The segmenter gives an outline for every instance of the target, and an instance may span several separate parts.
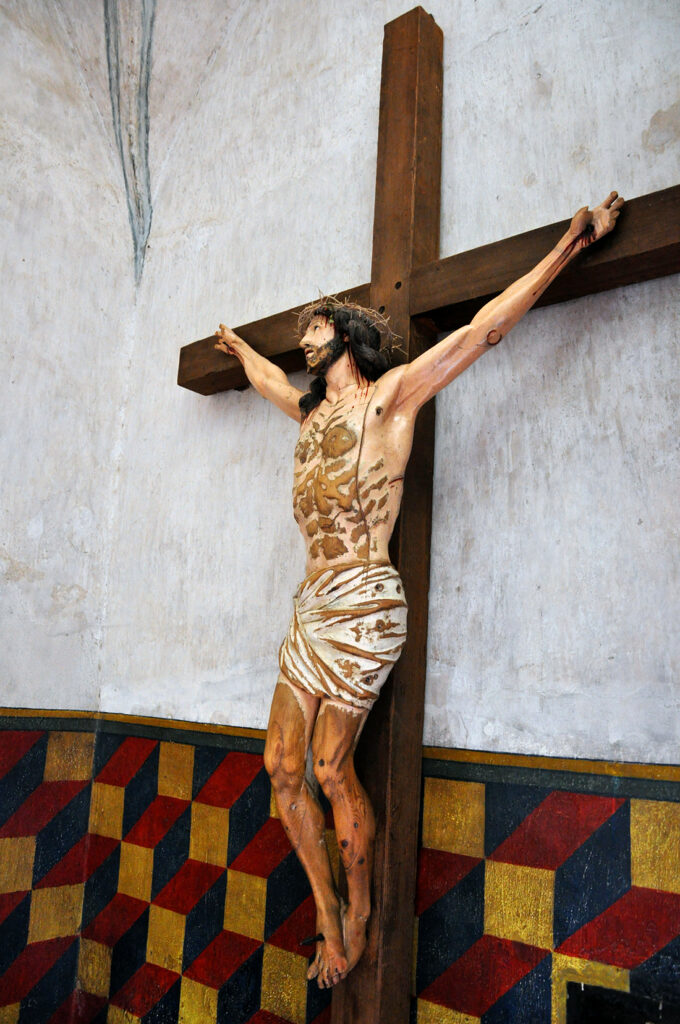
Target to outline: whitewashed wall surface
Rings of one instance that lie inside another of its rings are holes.
[[[179,347],[225,321],[238,324],[369,279],[382,25],[413,6],[404,0],[278,0],[102,0],[4,0],[0,5],[2,292],[0,699],[6,706],[103,710],[263,727],[303,553],[289,506],[294,425],[250,391],[202,398],[175,384]],[[668,278],[537,312],[439,398],[426,742],[491,750],[678,762],[679,757],[678,344],[677,278]],[[680,128],[679,7],[664,0],[534,0],[432,0],[428,8],[446,33],[442,256],[560,219],[614,187],[633,197],[677,183]]]

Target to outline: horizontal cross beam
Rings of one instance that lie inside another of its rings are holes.
[[[680,272],[680,185],[627,201],[618,222],[617,230],[598,244],[586,250],[546,291],[537,305],[548,305],[602,291]],[[537,264],[565,231],[569,222],[565,220],[415,268],[411,276],[410,315],[431,321],[437,331],[452,330],[469,321],[480,306]],[[248,386],[239,360],[214,350],[214,335],[184,346],[180,352],[178,385],[205,395]],[[304,368],[304,360],[297,346],[296,318],[301,306],[235,328],[237,334],[288,372]],[[370,285],[364,284],[339,293],[362,305],[369,305]]]
[[[617,230],[594,246],[588,248],[561,273],[535,305],[542,306],[554,304],[602,291],[680,272],[680,185],[627,201],[617,222]],[[570,221],[565,220],[415,268],[411,281],[411,315],[432,317],[439,330],[452,330],[467,322],[481,305],[531,269],[547,254],[567,229]]]

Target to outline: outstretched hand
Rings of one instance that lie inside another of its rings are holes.
[[[215,336],[218,340],[214,348],[223,352],[229,355],[237,355],[235,344],[242,340],[236,335],[234,331],[222,324],[220,324]]]
[[[581,247],[585,247],[598,240],[613,230],[617,219],[624,204],[623,198],[619,197],[617,191],[612,191],[602,203],[591,211],[588,207],[584,207],[575,214],[570,225],[569,233],[580,242]]]

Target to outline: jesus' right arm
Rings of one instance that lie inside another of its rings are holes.
[[[214,348],[239,359],[250,382],[260,395],[269,400],[299,424],[301,419],[299,401],[303,392],[291,385],[284,371],[266,358],[260,355],[249,345],[224,324],[220,324],[217,336],[219,340]]]

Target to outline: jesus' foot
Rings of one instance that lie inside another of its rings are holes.
[[[365,949],[367,941],[367,925],[369,917],[368,913],[363,915],[356,912],[351,905],[341,904],[341,914],[344,945],[347,957],[347,974],[358,963]]]
[[[317,918],[317,929],[324,937],[317,942],[316,954],[307,972],[307,976],[309,980],[316,978],[319,988],[331,987],[345,978],[347,971],[347,961],[342,936],[342,930],[339,907],[336,906],[324,915],[319,914]]]

